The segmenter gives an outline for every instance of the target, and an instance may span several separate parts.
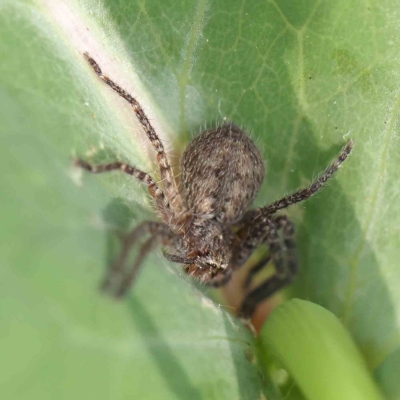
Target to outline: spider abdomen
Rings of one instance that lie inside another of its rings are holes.
[[[252,203],[261,186],[265,173],[265,165],[260,152],[250,137],[240,128],[232,124],[227,124],[204,132],[192,141],[186,149],[182,158],[182,172],[183,194],[188,208],[193,214],[216,219],[222,222],[232,223],[239,219]]]

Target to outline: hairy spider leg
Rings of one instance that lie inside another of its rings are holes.
[[[354,143],[351,139],[343,148],[338,157],[325,171],[321,176],[306,188],[302,189],[271,204],[271,205],[252,210],[247,211],[240,222],[240,228],[237,233],[241,241],[239,248],[236,255],[236,268],[240,268],[248,259],[255,249],[263,242],[264,230],[273,214],[280,210],[307,199],[321,189],[327,181],[341,166],[351,153]]]
[[[157,153],[157,159],[164,190],[166,195],[173,207],[181,208],[181,199],[172,169],[162,143],[141,106],[137,100],[104,74],[95,60],[85,51],[84,56],[100,79],[104,81],[109,87],[128,102],[130,103],[139,121],[150,141]]]
[[[145,221],[136,227],[127,235],[122,240],[122,248],[119,257],[110,266],[106,277],[102,285],[102,289],[109,292],[113,292],[115,297],[122,297],[133,284],[138,274],[141,265],[144,259],[150,252],[155,245],[160,243],[164,246],[168,246],[173,245],[180,240],[179,236],[173,233],[169,227],[163,223],[151,221]],[[131,249],[140,238],[147,234],[151,235],[140,248],[139,253],[132,267],[126,267],[126,263]]]
[[[258,274],[261,271],[268,265],[271,260],[271,258],[269,254],[268,255],[264,257],[258,262],[250,269],[246,278],[244,282],[243,283],[243,289],[248,289],[250,286],[253,280],[254,276]]]
[[[250,318],[254,313],[257,306],[262,302],[274,294],[278,291],[292,282],[298,271],[298,266],[297,255],[294,237],[294,228],[292,222],[285,216],[280,216],[273,220],[271,219],[264,225],[266,233],[265,239],[269,245],[271,258],[274,262],[276,269],[274,275],[268,278],[262,283],[246,295],[242,303],[238,312],[238,316],[245,318]],[[282,230],[284,246],[280,243],[277,230]],[[258,271],[262,270],[261,263],[257,265]]]
[[[294,224],[286,215],[282,215],[274,218],[274,222],[278,230],[282,231],[283,240],[286,258],[284,267],[281,271],[284,276],[288,274],[293,277],[294,277],[298,274],[299,266],[296,247]],[[279,270],[278,273],[279,276]]]
[[[298,264],[294,236],[294,226],[284,215],[272,219],[272,215],[279,210],[307,199],[323,188],[324,184],[330,179],[352,152],[354,143],[351,139],[343,148],[338,157],[325,171],[322,175],[307,187],[281,199],[268,206],[249,211],[243,218],[243,226],[238,234],[244,236],[237,258],[238,268],[245,263],[255,249],[262,243],[263,239],[269,244],[271,257],[275,265],[276,271],[274,275],[247,294],[241,306],[239,313],[242,317],[250,317],[254,312],[258,304],[292,282],[298,271]],[[262,269],[262,261],[267,265],[267,258],[259,262],[250,273],[245,282],[245,287],[249,286],[254,275]],[[284,246],[279,243],[279,239],[276,229],[283,230]],[[286,248],[286,264],[284,258]]]
[[[163,255],[168,261],[176,263],[184,264],[191,264],[195,262],[195,259],[189,257],[172,254],[166,253],[168,252],[163,252]]]
[[[350,140],[343,148],[339,156],[325,171],[320,177],[313,182],[306,188],[298,191],[277,201],[266,207],[262,207],[260,210],[262,214],[267,215],[273,214],[279,210],[286,208],[293,204],[306,200],[320,190],[324,185],[334,174],[341,166],[351,153],[354,145],[354,141]]]
[[[92,173],[103,173],[118,170],[132,176],[147,185],[150,194],[154,199],[161,214],[166,223],[172,214],[173,215],[170,204],[163,192],[158,186],[152,177],[148,174],[130,165],[120,162],[115,162],[107,164],[97,165],[93,165],[81,159],[76,159],[74,164]]]

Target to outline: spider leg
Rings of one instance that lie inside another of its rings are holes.
[[[260,303],[268,298],[278,291],[292,282],[298,271],[297,256],[294,239],[294,230],[293,225],[286,216],[279,216],[276,218],[267,220],[265,226],[266,233],[265,238],[270,248],[270,256],[274,263],[276,270],[274,275],[268,278],[264,282],[254,289],[249,292],[244,299],[240,308],[238,315],[244,318],[250,318],[254,313],[256,308]],[[250,271],[251,277],[250,282],[255,273],[260,271],[266,264],[264,259],[264,263],[261,262],[254,267],[255,272]],[[282,231],[283,241],[283,245],[279,239],[278,231]]]
[[[144,259],[150,252],[154,246],[161,242],[162,246],[169,246],[179,242],[180,237],[172,232],[168,226],[162,223],[150,221],[145,221],[139,225],[131,232],[122,239],[122,248],[119,257],[110,265],[108,273],[101,286],[102,290],[109,292],[113,292],[116,297],[122,297],[133,283],[138,274],[141,265]],[[148,238],[140,248],[139,253],[132,267],[130,268],[124,268],[128,258],[130,251],[137,241],[146,234],[150,234],[150,238]]]
[[[239,241],[234,258],[235,260],[235,269],[242,267],[247,261],[253,253],[266,239],[271,229],[276,231],[276,228],[271,221],[272,217],[267,215],[263,215],[260,209],[251,210],[246,213],[240,224],[240,229],[235,233]]]
[[[277,225],[278,229],[282,230],[284,242],[287,258],[286,257],[287,267],[288,273],[292,276],[297,275],[299,267],[298,262],[296,246],[295,239],[295,232],[293,223],[290,221],[286,215],[282,215],[275,218],[274,221]]]
[[[161,189],[158,186],[152,177],[148,174],[130,165],[120,162],[116,162],[100,165],[93,165],[83,160],[77,159],[75,161],[75,165],[84,169],[92,173],[100,173],[118,170],[132,176],[147,185],[150,194],[154,199],[157,205],[157,207],[163,218],[166,223],[170,223],[175,221],[175,216],[168,200]]]
[[[114,294],[116,298],[120,298],[124,296],[129,288],[132,286],[138,274],[140,268],[147,254],[149,254],[152,249],[158,242],[157,237],[151,236],[141,247],[138,256],[130,270],[126,272],[118,287],[116,289]]]
[[[143,109],[137,100],[113,81],[105,75],[103,75],[102,71],[96,61],[85,51],[84,56],[99,78],[104,82],[114,91],[120,96],[130,103],[141,125],[157,153],[157,160],[163,185],[167,197],[174,207],[180,208],[182,203],[171,165],[165,152],[164,147],[161,141],[150,122]]]
[[[277,201],[266,207],[263,207],[259,210],[265,215],[270,215],[293,204],[306,200],[320,190],[325,184],[341,166],[351,153],[353,148],[354,143],[351,139],[343,148],[339,156],[325,171],[320,177],[313,182],[306,188],[298,191]]]
[[[183,264],[191,264],[194,262],[193,258],[189,258],[184,256],[174,255],[176,254],[171,254],[164,252],[163,254],[166,259],[171,262]]]
[[[270,255],[266,255],[268,256],[262,258],[259,262],[250,269],[246,278],[243,284],[243,288],[246,289],[250,286],[255,275],[256,275],[267,266],[271,259]]]
[[[251,318],[259,304],[292,282],[289,277],[283,278],[273,275],[248,294],[243,301],[237,314],[240,318],[247,319],[251,319]]]

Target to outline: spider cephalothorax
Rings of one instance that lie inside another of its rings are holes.
[[[270,260],[274,262],[276,273],[254,289],[248,289],[238,314],[244,317],[251,317],[259,303],[292,281],[298,269],[293,225],[285,215],[276,215],[277,211],[304,200],[316,193],[339,168],[351,152],[353,141],[348,142],[336,160],[309,186],[277,201],[268,206],[253,210],[249,209],[262,184],[265,174],[265,165],[257,147],[245,131],[231,123],[203,132],[190,143],[183,155],[181,164],[182,186],[179,190],[162,143],[137,100],[102,73],[97,63],[85,52],[85,57],[96,73],[105,83],[131,104],[138,119],[156,151],[163,187],[159,187],[151,176],[130,165],[120,162],[96,166],[82,160],[75,160],[77,165],[93,173],[120,170],[136,178],[148,186],[149,192],[154,199],[163,222],[145,221],[124,237],[122,250],[118,259],[111,265],[103,286],[117,296],[122,296],[133,283],[143,259],[158,242],[164,247],[164,256],[171,261],[182,264],[186,273],[206,284],[219,287],[230,280],[232,273],[246,262],[257,247],[264,243],[268,244],[270,251],[268,257],[264,258],[251,269],[245,283],[245,289],[249,288],[254,275],[267,265]],[[132,268],[126,268],[125,264],[129,251],[133,244],[147,233],[148,237],[141,246],[135,263]]]

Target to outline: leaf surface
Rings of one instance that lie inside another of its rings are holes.
[[[148,259],[136,287],[123,306],[100,296],[95,288],[110,258],[116,230],[154,217],[146,190],[120,174],[82,177],[70,167],[76,153],[98,161],[125,160],[147,171],[154,171],[153,155],[127,104],[108,91],[81,58],[86,50],[98,60],[105,72],[139,98],[168,148],[179,154],[195,132],[228,119],[252,131],[268,163],[268,176],[256,202],[262,206],[306,184],[332,160],[349,136],[356,142],[354,153],[335,179],[320,195],[288,212],[296,224],[302,273],[290,294],[317,302],[336,314],[352,334],[372,371],[389,358],[400,346],[399,326],[400,304],[399,238],[400,212],[398,204],[399,125],[399,11],[392,2],[362,2],[274,1],[254,2],[232,1],[79,1],[1,1],[0,6],[0,67],[1,203],[0,260],[2,267],[2,353],[8,364],[2,377],[9,398],[130,398],[134,392],[140,398],[258,398],[263,387],[251,358],[254,353],[251,336],[224,312],[209,303],[198,290],[176,276],[181,272],[156,253]],[[393,374],[389,362],[376,377],[384,387]]]

